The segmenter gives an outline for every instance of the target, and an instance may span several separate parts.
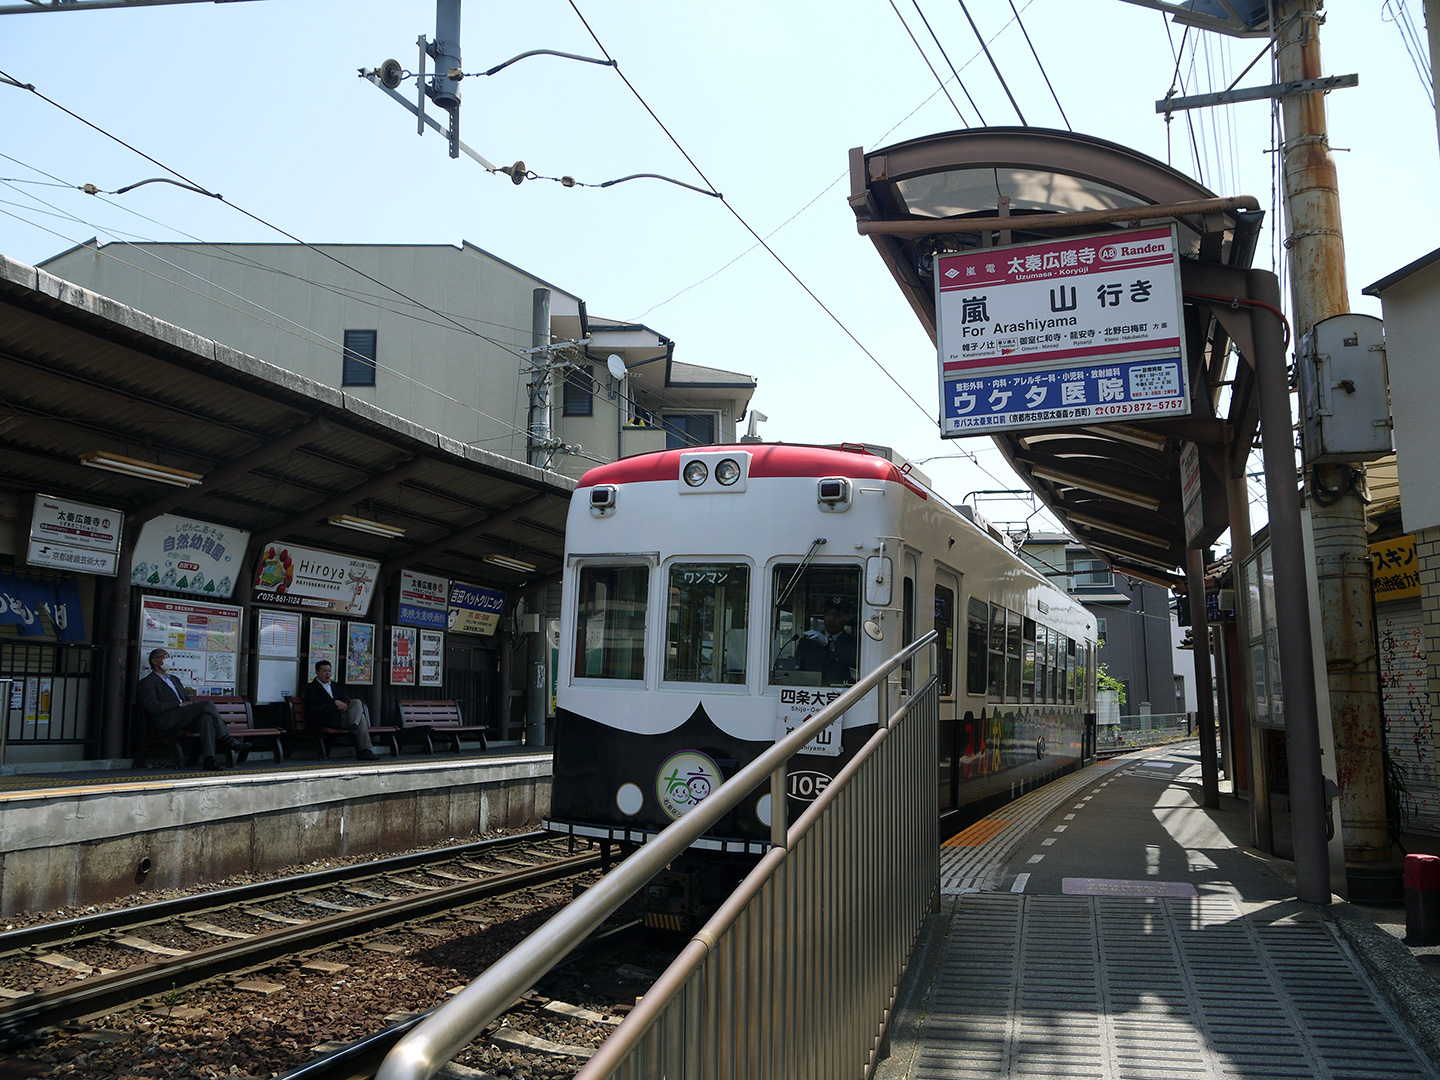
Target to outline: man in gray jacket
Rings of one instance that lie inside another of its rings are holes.
[[[137,702],[149,717],[155,732],[190,731],[199,734],[202,768],[212,771],[221,769],[215,757],[217,748],[236,752],[238,760],[242,762],[251,745],[232,736],[212,703],[204,700],[192,700],[194,695],[174,676],[165,671],[165,662],[170,656],[162,647],[152,650],[148,657],[151,671],[139,680],[137,688]]]

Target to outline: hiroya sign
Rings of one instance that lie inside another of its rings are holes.
[[[258,562],[254,585],[254,599],[256,603],[362,617],[366,614],[378,575],[379,564],[341,554],[274,542],[266,545]]]

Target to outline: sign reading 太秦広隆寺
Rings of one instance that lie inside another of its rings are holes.
[[[1373,569],[1372,586],[1375,601],[1382,602],[1406,599],[1419,599],[1421,595],[1419,577],[1420,566],[1416,556],[1415,541],[1413,534],[1369,545]]]
[[[951,438],[1007,430],[1115,422],[1185,414],[1189,411],[1177,242],[1174,225],[938,256],[934,260],[943,436]]]
[[[132,562],[131,584],[223,598],[231,597],[251,534],[242,530],[172,515],[162,515],[142,525]]]
[[[505,593],[490,589],[457,581],[451,583],[448,610],[448,629],[453,632],[490,635],[495,633],[500,615],[504,608]]]
[[[333,612],[361,618],[366,614],[378,574],[379,564],[336,553],[277,543],[266,544],[258,561],[254,584],[254,601],[259,604],[297,608],[320,612]]]
[[[118,510],[67,501],[38,493],[35,497],[25,561],[27,565],[51,567],[101,575],[115,575],[124,515]]]
[[[450,583],[448,579],[402,570],[397,622],[402,625],[441,630],[445,629],[447,624],[447,606]]]

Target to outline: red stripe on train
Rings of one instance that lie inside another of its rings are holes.
[[[725,452],[748,453],[751,457],[749,478],[840,476],[858,480],[869,479],[901,483],[922,498],[928,498],[928,493],[887,459],[862,451],[793,444],[731,444],[716,446],[663,451],[639,455],[596,467],[586,472],[577,485],[582,488],[600,485],[678,480],[682,455],[698,452]]]

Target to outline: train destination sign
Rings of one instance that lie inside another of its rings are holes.
[[[1189,413],[1177,238],[1174,225],[936,256],[936,301],[943,436],[951,438],[1014,429],[1084,425]]]

